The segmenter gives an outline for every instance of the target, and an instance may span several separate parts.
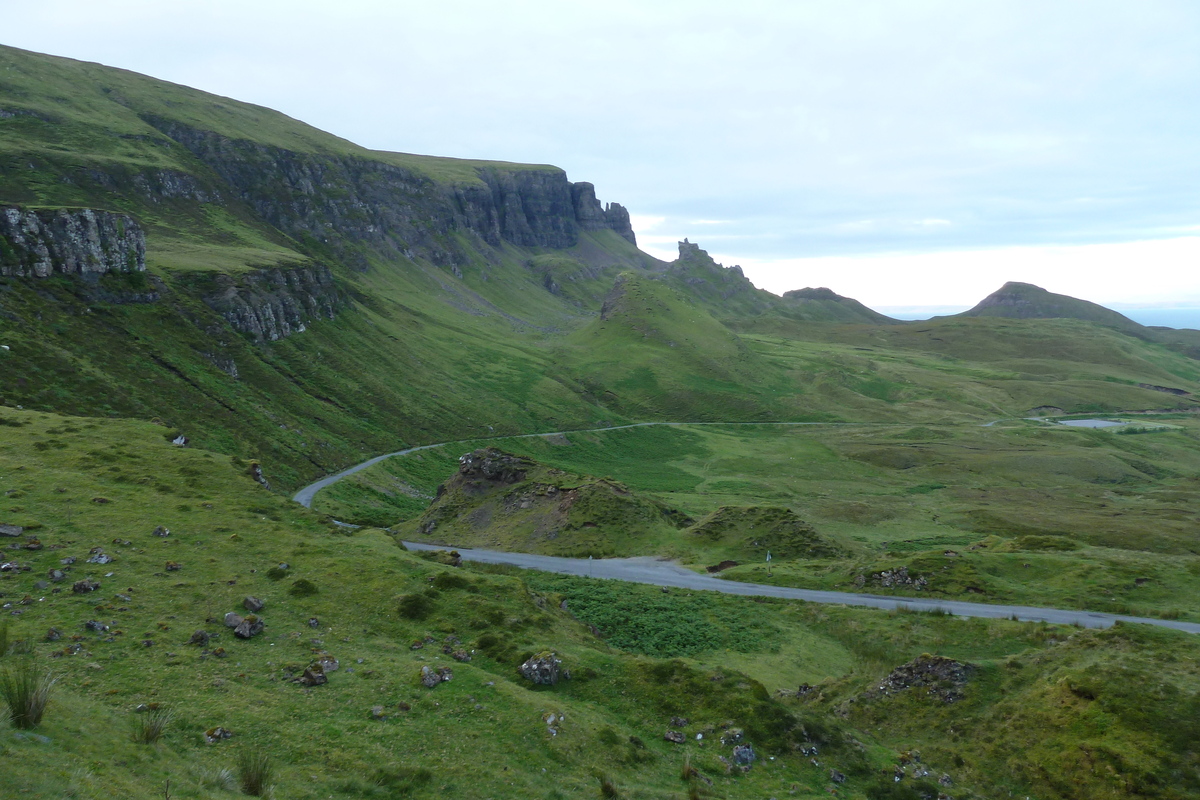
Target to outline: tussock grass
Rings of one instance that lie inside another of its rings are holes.
[[[56,679],[51,673],[42,671],[36,661],[30,658],[22,658],[13,663],[0,667],[0,694],[8,708],[8,716],[12,724],[19,729],[31,729],[37,727],[42,721]]]
[[[271,787],[274,776],[274,766],[269,755],[260,751],[247,749],[240,752],[237,763],[238,783],[243,793],[253,796],[260,797],[266,796]]]
[[[150,708],[143,713],[133,715],[131,726],[131,738],[133,742],[140,744],[154,744],[160,739],[176,718],[175,710],[168,706],[159,706]]]

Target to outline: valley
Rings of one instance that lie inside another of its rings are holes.
[[[41,722],[24,728],[10,712],[0,725],[5,792],[31,797],[516,797],[1180,798],[1200,795],[1200,576],[1200,331],[1145,327],[1099,305],[1008,282],[966,314],[901,323],[820,286],[771,295],[685,239],[670,263],[639,250],[628,211],[556,167],[371,151],[273,111],[120,70],[0,46],[0,693],[11,712],[17,680],[50,692]],[[578,559],[665,558],[736,593],[761,585],[778,596],[736,596],[679,583],[662,587],[458,559],[455,547]],[[1101,628],[915,610],[958,603],[1041,607],[1156,620]],[[782,596],[793,590],[877,596],[885,608],[807,602]],[[268,763],[270,790],[246,782],[250,763]]]

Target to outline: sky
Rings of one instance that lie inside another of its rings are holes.
[[[371,148],[438,155],[555,164],[630,210],[642,249],[669,260],[685,236],[771,292],[821,285],[883,310],[963,309],[1012,279],[1124,309],[1194,308],[1200,324],[1200,5],[1192,0],[740,0],[736,2],[613,0],[588,4],[537,1],[276,0],[40,0],[36,4],[0,0],[0,43],[117,66],[275,109]]]

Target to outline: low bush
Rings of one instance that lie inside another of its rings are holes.
[[[252,796],[261,797],[265,795],[269,788],[273,777],[273,766],[269,756],[261,752],[249,750],[243,750],[239,756],[237,768],[239,784],[244,793]]]
[[[41,672],[36,663],[30,659],[22,659],[18,663],[0,670],[0,695],[8,707],[9,718],[14,726],[19,729],[31,729],[40,724],[50,697],[51,690],[56,680],[52,674]]]

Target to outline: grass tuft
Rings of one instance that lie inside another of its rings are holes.
[[[133,716],[131,737],[133,742],[141,744],[152,744],[157,742],[162,736],[175,718],[175,710],[168,706],[161,706],[148,709],[145,713]]]
[[[269,789],[273,775],[274,768],[268,755],[257,751],[245,750],[240,753],[237,766],[239,785],[244,793],[252,796],[261,797],[265,795]]]
[[[14,726],[19,729],[32,729],[40,723],[49,700],[51,689],[56,679],[50,672],[41,673],[33,660],[23,660],[14,665],[0,670],[0,694],[8,707],[9,718]]]

